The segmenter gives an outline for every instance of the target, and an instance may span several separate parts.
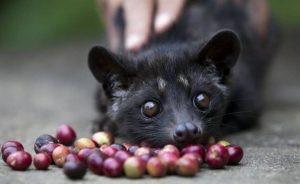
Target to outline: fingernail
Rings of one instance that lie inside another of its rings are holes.
[[[125,47],[126,49],[132,51],[137,50],[141,47],[142,41],[141,36],[137,34],[133,34],[129,36],[128,36],[127,40],[126,38]]]
[[[167,29],[171,22],[171,17],[169,13],[163,13],[161,14],[156,17],[154,27],[156,32],[160,33],[164,31],[166,30],[164,29]]]

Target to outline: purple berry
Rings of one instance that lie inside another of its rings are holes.
[[[242,148],[236,145],[230,145],[226,147],[228,151],[229,157],[228,165],[236,165],[240,162],[243,157],[243,152]]]
[[[19,147],[6,147],[2,153],[2,158],[5,163],[6,161],[9,156],[10,155],[18,151],[23,151],[23,148]]]
[[[123,165],[115,158],[108,158],[104,161],[103,166],[103,172],[106,176],[113,177],[117,177],[121,175],[123,171],[123,167],[122,167]]]
[[[37,170],[47,170],[50,165],[52,161],[52,160],[47,153],[38,153],[38,154],[34,156],[33,163]]]
[[[36,139],[34,146],[34,149],[36,153],[39,153],[40,151],[40,149],[43,145],[53,143],[51,144],[56,143],[58,143],[58,140],[52,136],[47,134],[44,134],[40,136]]]
[[[2,154],[4,150],[9,147],[15,147],[19,150],[24,150],[24,148],[22,144],[20,142],[16,141],[6,141],[1,147],[1,152]]]
[[[118,151],[114,154],[114,158],[116,158],[122,165],[131,155],[131,154],[125,151],[120,150]]]
[[[203,160],[205,159],[205,155],[206,151],[204,147],[205,146],[199,145],[190,145],[186,147],[181,150],[181,155],[184,155],[188,153],[195,153],[201,156]]]
[[[222,168],[227,164],[229,159],[229,155],[226,147],[223,146],[219,144],[212,144],[208,149],[206,154],[206,158],[205,160],[209,167],[213,169],[218,169]]]
[[[66,176],[71,179],[82,179],[85,175],[87,171],[86,165],[80,161],[69,161],[71,162],[66,162],[64,165],[63,170]]]
[[[100,152],[94,152],[90,154],[87,159],[87,163],[88,167],[94,174],[100,175],[104,172],[102,172],[104,159],[102,156]]]
[[[17,152],[10,154],[7,159],[7,163],[12,169],[17,170],[25,170],[30,166],[32,162],[32,158],[30,154],[28,152],[22,151],[17,151]]]
[[[73,144],[76,138],[76,133],[72,127],[68,125],[67,125],[64,124],[59,126],[56,132],[56,137],[60,143],[66,146],[69,146]]]

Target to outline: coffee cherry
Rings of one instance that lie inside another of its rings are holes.
[[[226,147],[228,151],[229,156],[228,165],[236,165],[240,162],[243,157],[243,152],[242,148],[236,145],[230,145]]]
[[[166,167],[163,163],[159,158],[160,157],[153,157],[149,159],[146,166],[147,170],[148,173],[153,177],[161,177],[165,176],[167,171]]]
[[[151,152],[150,148],[146,147],[141,147],[137,149],[134,154],[136,156],[140,156],[146,154],[151,154]]]
[[[104,172],[102,172],[103,166],[103,164],[104,160],[100,152],[96,152],[96,151],[92,153],[88,156],[87,161],[88,168],[95,174],[100,175]]]
[[[5,163],[9,155],[11,155],[11,154],[19,151],[23,151],[23,148],[21,147],[5,147],[7,148],[3,150],[2,154],[2,158]]]
[[[32,158],[30,154],[28,152],[22,151],[17,151],[17,152],[10,154],[7,159],[6,162],[12,169],[17,170],[25,170],[30,166],[32,162]]]
[[[186,147],[181,150],[181,155],[184,155],[188,153],[195,153],[199,155],[200,155],[203,160],[205,159],[205,152],[206,152],[205,148],[201,145],[190,145]]]
[[[168,144],[170,145],[166,145],[162,148],[161,152],[168,152],[176,154],[179,158],[180,157],[180,153],[178,149],[178,148],[173,145]]]
[[[218,169],[222,168],[227,164],[229,159],[229,155],[226,147],[223,146],[219,144],[212,144],[208,149],[206,154],[206,158],[205,160],[209,167],[213,169]]]
[[[53,150],[52,157],[52,158],[55,164],[59,167],[63,167],[65,160],[66,157],[69,153],[69,151],[67,147],[62,145],[61,145],[57,147]]]
[[[179,159],[178,159],[176,163],[176,172],[178,175],[185,176],[191,176],[195,175],[198,171],[199,167],[197,160],[188,158],[189,157],[183,157]]]
[[[141,158],[133,156],[134,157],[129,157],[124,163],[123,167],[125,175],[130,178],[140,178],[144,175],[145,171],[145,164],[143,160]]]
[[[101,151],[109,157],[112,157],[118,150],[112,147],[109,146],[105,148]]]
[[[131,156],[130,153],[129,153],[125,151],[120,150],[116,152],[113,157],[115,158],[122,164]]]
[[[43,145],[53,143],[58,143],[58,140],[52,136],[47,134],[44,134],[40,136],[36,139],[34,146],[34,149],[36,153],[39,153],[40,151],[40,149]]]
[[[175,173],[176,169],[176,163],[179,158],[175,153],[165,152],[160,152],[158,156],[159,156],[159,158],[166,167],[167,168],[167,172],[171,174]]]
[[[110,145],[113,144],[114,140],[114,139],[111,133],[109,132],[96,132],[94,135],[93,133],[92,140],[95,142],[100,146],[104,145],[102,144],[106,144]]]
[[[64,164],[63,170],[66,176],[71,179],[82,179],[85,175],[87,171],[87,169],[85,165],[85,164],[80,161],[69,161]]]
[[[87,159],[89,155],[95,151],[101,152],[100,151],[98,148],[94,148],[90,149],[88,148],[84,148],[80,150],[77,155],[81,161],[84,161],[82,162],[87,163]]]
[[[134,155],[136,151],[139,147],[140,146],[134,145],[133,145],[128,148],[128,152],[132,155]]]
[[[73,144],[76,138],[76,134],[74,130],[71,126],[63,124],[64,125],[60,125],[57,129],[56,133],[56,137],[60,143],[66,146],[69,146]]]
[[[192,159],[196,161],[197,161],[197,162],[200,168],[201,164],[202,166],[203,161],[202,157],[196,153],[187,153],[185,154],[181,157],[186,157],[190,159]]]
[[[87,138],[79,138],[81,139],[77,139],[74,144],[75,145],[75,149],[78,153],[81,149],[86,148],[95,148],[96,146],[96,145],[91,139]]]
[[[38,154],[34,156],[33,163],[37,170],[47,170],[50,165],[52,161],[52,160],[47,153],[38,153]]]
[[[115,158],[108,158],[104,161],[103,166],[103,173],[107,176],[112,177],[116,177],[121,175],[123,171],[123,167],[122,167],[123,165]]]
[[[18,151],[19,150],[24,150],[24,148],[22,144],[20,142],[16,141],[6,141],[1,147],[1,152],[2,154],[4,150],[9,147],[16,147]]]

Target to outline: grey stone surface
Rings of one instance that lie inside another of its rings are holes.
[[[54,134],[56,127],[61,123],[68,123],[76,129],[80,137],[90,136],[89,132],[92,121],[96,114],[93,108],[93,94],[96,84],[89,72],[86,63],[86,55],[91,43],[60,47],[53,49],[43,49],[33,52],[26,52],[13,54],[1,53],[0,56],[0,143],[11,139],[20,140],[28,151],[33,152],[33,144],[36,137],[43,133]],[[270,73],[265,94],[266,109],[262,119],[260,128],[230,136],[227,139],[234,143],[241,145],[244,149],[245,155],[241,165],[227,168],[223,170],[210,170],[204,167],[195,177],[186,178],[171,176],[160,179],[152,179],[148,177],[142,180],[131,180],[124,178],[111,179],[104,177],[99,177],[89,173],[84,180],[74,182],[78,183],[182,183],[232,183],[300,183],[300,97],[299,74],[300,64],[298,60],[300,54],[294,42],[285,42]],[[49,171],[35,171],[32,165],[28,172],[13,172],[0,160],[0,184],[37,183],[49,184],[74,183],[65,177],[60,169],[52,166]]]

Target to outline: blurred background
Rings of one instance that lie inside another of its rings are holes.
[[[1,0],[0,13],[0,51],[8,51],[31,50],[36,48],[52,46],[68,42],[74,42],[99,39],[103,31],[103,25],[99,17],[98,9],[94,0],[89,0],[85,1],[81,0],[66,0],[62,1],[54,0],[28,0],[24,1],[16,0]],[[300,1],[294,0],[269,0],[270,5],[274,16],[282,26],[283,29],[288,32],[298,32],[300,29],[300,15],[299,11],[300,5]]]
[[[1,0],[0,13],[0,49],[3,51],[13,51],[33,49],[43,47],[53,46],[68,42],[76,42],[93,38],[94,39],[99,38],[103,31],[103,26],[99,18],[98,9],[94,0],[83,1],[81,0],[66,0],[62,1],[56,0],[43,0],[45,1],[33,0],[20,1],[18,0]]]

